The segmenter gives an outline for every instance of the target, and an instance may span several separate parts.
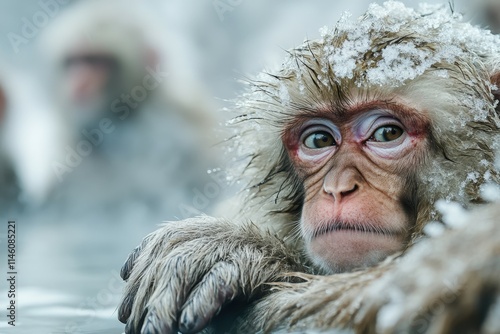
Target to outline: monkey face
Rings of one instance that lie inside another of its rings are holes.
[[[117,58],[110,54],[79,51],[68,56],[64,63],[61,90],[62,97],[66,105],[70,116],[77,125],[83,127],[102,117],[102,113],[109,108],[108,103],[114,96],[118,85],[117,81],[119,76],[119,66]]]
[[[64,64],[64,68],[70,91],[70,97],[77,104],[83,104],[101,94],[105,91],[110,83],[113,73],[115,73],[118,67],[117,59],[114,56],[105,54],[86,54],[82,52],[81,54],[72,55],[67,57]]]
[[[318,264],[330,272],[341,272],[375,264],[388,255],[403,248],[416,218],[410,203],[416,204],[413,186],[417,163],[426,152],[428,123],[424,114],[399,103],[384,101],[359,101],[349,107],[335,110],[327,109],[318,111],[314,117],[302,117],[285,132],[284,141],[295,169],[304,185],[305,197],[301,215],[301,229],[309,255]]]

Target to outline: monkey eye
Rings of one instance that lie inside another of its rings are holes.
[[[393,141],[397,139],[403,135],[404,131],[400,127],[393,125],[386,125],[388,126],[383,126],[376,129],[370,139],[377,142],[388,142]]]
[[[336,145],[335,139],[334,139],[333,135],[325,131],[317,131],[307,136],[304,141],[304,145],[308,148],[313,149],[319,149]]]

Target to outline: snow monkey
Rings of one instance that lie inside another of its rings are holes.
[[[148,4],[135,0],[118,1],[114,0],[101,1],[92,0],[76,3],[63,12],[44,32],[40,40],[39,46],[50,71],[48,75],[54,97],[68,122],[78,133],[83,129],[96,126],[103,118],[113,116],[121,120],[132,119],[143,110],[158,105],[158,109],[166,109],[170,113],[176,113],[189,122],[194,123],[209,119],[212,105],[204,107],[207,103],[204,90],[188,70],[186,64],[178,62],[179,57],[172,46],[174,37],[163,25]],[[182,91],[188,90],[189,94]]]
[[[55,96],[67,118],[79,129],[100,120],[111,105],[122,94],[130,94],[133,87],[141,85],[144,77],[148,74],[147,67],[154,68],[158,64],[150,35],[148,22],[144,23],[140,6],[133,6],[132,10],[118,7],[114,1],[87,1],[70,6],[46,29],[40,40],[41,51],[49,66],[51,83]],[[133,5],[130,0],[126,3]]]
[[[260,75],[236,107],[237,115],[229,125],[237,129],[227,143],[240,157],[243,166],[233,168],[248,187],[242,194],[240,211],[233,217],[215,218],[205,216],[162,226],[133,251],[121,270],[127,284],[118,319],[127,323],[126,333],[192,333],[202,331],[241,333],[342,329],[359,333],[392,332],[479,332],[488,325],[491,333],[500,331],[499,308],[492,307],[500,294],[500,225],[495,223],[500,209],[494,205],[476,213],[476,207],[497,197],[498,174],[494,156],[500,137],[497,83],[500,76],[500,38],[467,23],[445,6],[422,6],[416,11],[396,1],[372,5],[359,20],[341,19],[333,29],[323,28],[321,40],[309,41],[289,52],[289,57],[277,71]]]

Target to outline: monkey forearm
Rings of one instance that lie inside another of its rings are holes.
[[[244,333],[252,333],[260,331],[271,332],[280,330],[296,332],[318,329],[349,328],[353,316],[358,312],[362,296],[365,291],[366,286],[383,275],[386,269],[377,268],[352,273],[327,276],[313,275],[303,275],[293,276],[306,281],[299,283],[276,283],[274,292],[255,302],[242,318],[235,326],[234,331]],[[390,263],[386,262],[383,267],[390,267]]]
[[[278,281],[283,273],[302,269],[298,252],[289,250],[281,240],[269,233],[261,231],[256,225],[250,224],[237,225],[224,220],[207,217],[201,217],[175,223],[169,223],[147,237],[141,246],[134,250],[122,269],[122,277],[128,281],[124,299],[119,311],[120,320],[128,322],[128,332],[141,328],[157,332],[174,332],[178,328],[185,332],[195,332],[201,329],[227,304],[236,299],[248,301],[259,295],[266,286],[262,283]],[[147,316],[143,317],[145,311]]]

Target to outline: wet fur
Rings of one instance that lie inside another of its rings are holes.
[[[325,58],[323,41],[309,41],[289,52],[287,63],[296,63],[296,69],[284,68],[249,82],[250,90],[236,105],[238,115],[229,123],[236,133],[226,142],[238,156],[239,165],[233,167],[234,178],[245,183],[246,187],[238,202],[241,209],[229,221],[204,217],[168,225],[153,234],[127,261],[123,274],[128,283],[120,313],[121,321],[129,319],[128,334],[140,327],[148,310],[156,309],[142,327],[157,333],[174,331],[172,327],[163,327],[161,318],[175,324],[182,311],[184,302],[198,303],[200,311],[221,286],[210,285],[193,300],[185,286],[183,261],[190,263],[189,274],[202,280],[206,273],[205,264],[220,268],[216,261],[230,259],[237,267],[218,274],[238,277],[232,291],[242,294],[236,299],[251,304],[240,312],[233,322],[225,326],[232,333],[254,333],[260,331],[342,330],[359,333],[411,333],[498,332],[500,325],[494,320],[500,318],[500,245],[500,206],[490,206],[470,213],[466,227],[451,229],[438,238],[422,239],[422,230],[428,221],[442,219],[434,207],[436,201],[443,198],[455,201],[469,209],[485,201],[480,194],[480,185],[486,181],[498,184],[498,172],[494,165],[494,148],[498,146],[500,121],[492,84],[496,84],[500,70],[500,53],[483,53],[480,48],[463,50],[467,56],[450,63],[437,63],[417,78],[399,87],[358,87],[354,82],[364,82],[362,63],[351,80],[336,79],[333,70],[323,73]],[[330,111],[340,110],[354,101],[353,93],[366,98],[397,96],[409,101],[419,101],[432,121],[428,131],[429,153],[417,162],[407,196],[403,198],[405,209],[416,218],[405,253],[392,256],[375,267],[349,273],[325,276],[307,259],[297,225],[304,198],[301,180],[292,168],[282,141],[282,136],[299,115],[315,115],[319,109]],[[438,47],[435,35],[419,36],[413,32],[410,20],[398,32],[373,34],[372,43],[376,48],[410,39],[430,52]],[[468,114],[467,99],[483,100],[486,118],[479,120],[468,118],[463,126],[451,127],[449,122]],[[347,38],[341,33],[330,42],[337,47]],[[433,75],[436,70],[447,70],[450,77],[444,78]],[[465,24],[457,21],[453,25],[458,34]],[[228,318],[215,318],[212,329]],[[282,87],[287,89],[289,100],[282,100]],[[378,61],[374,54],[365,54],[366,60]],[[258,261],[249,262],[250,254],[258,254]],[[475,171],[479,179],[474,181],[467,177]],[[322,75],[326,76],[327,82],[317,79]],[[429,99],[437,93],[439,98]]]

